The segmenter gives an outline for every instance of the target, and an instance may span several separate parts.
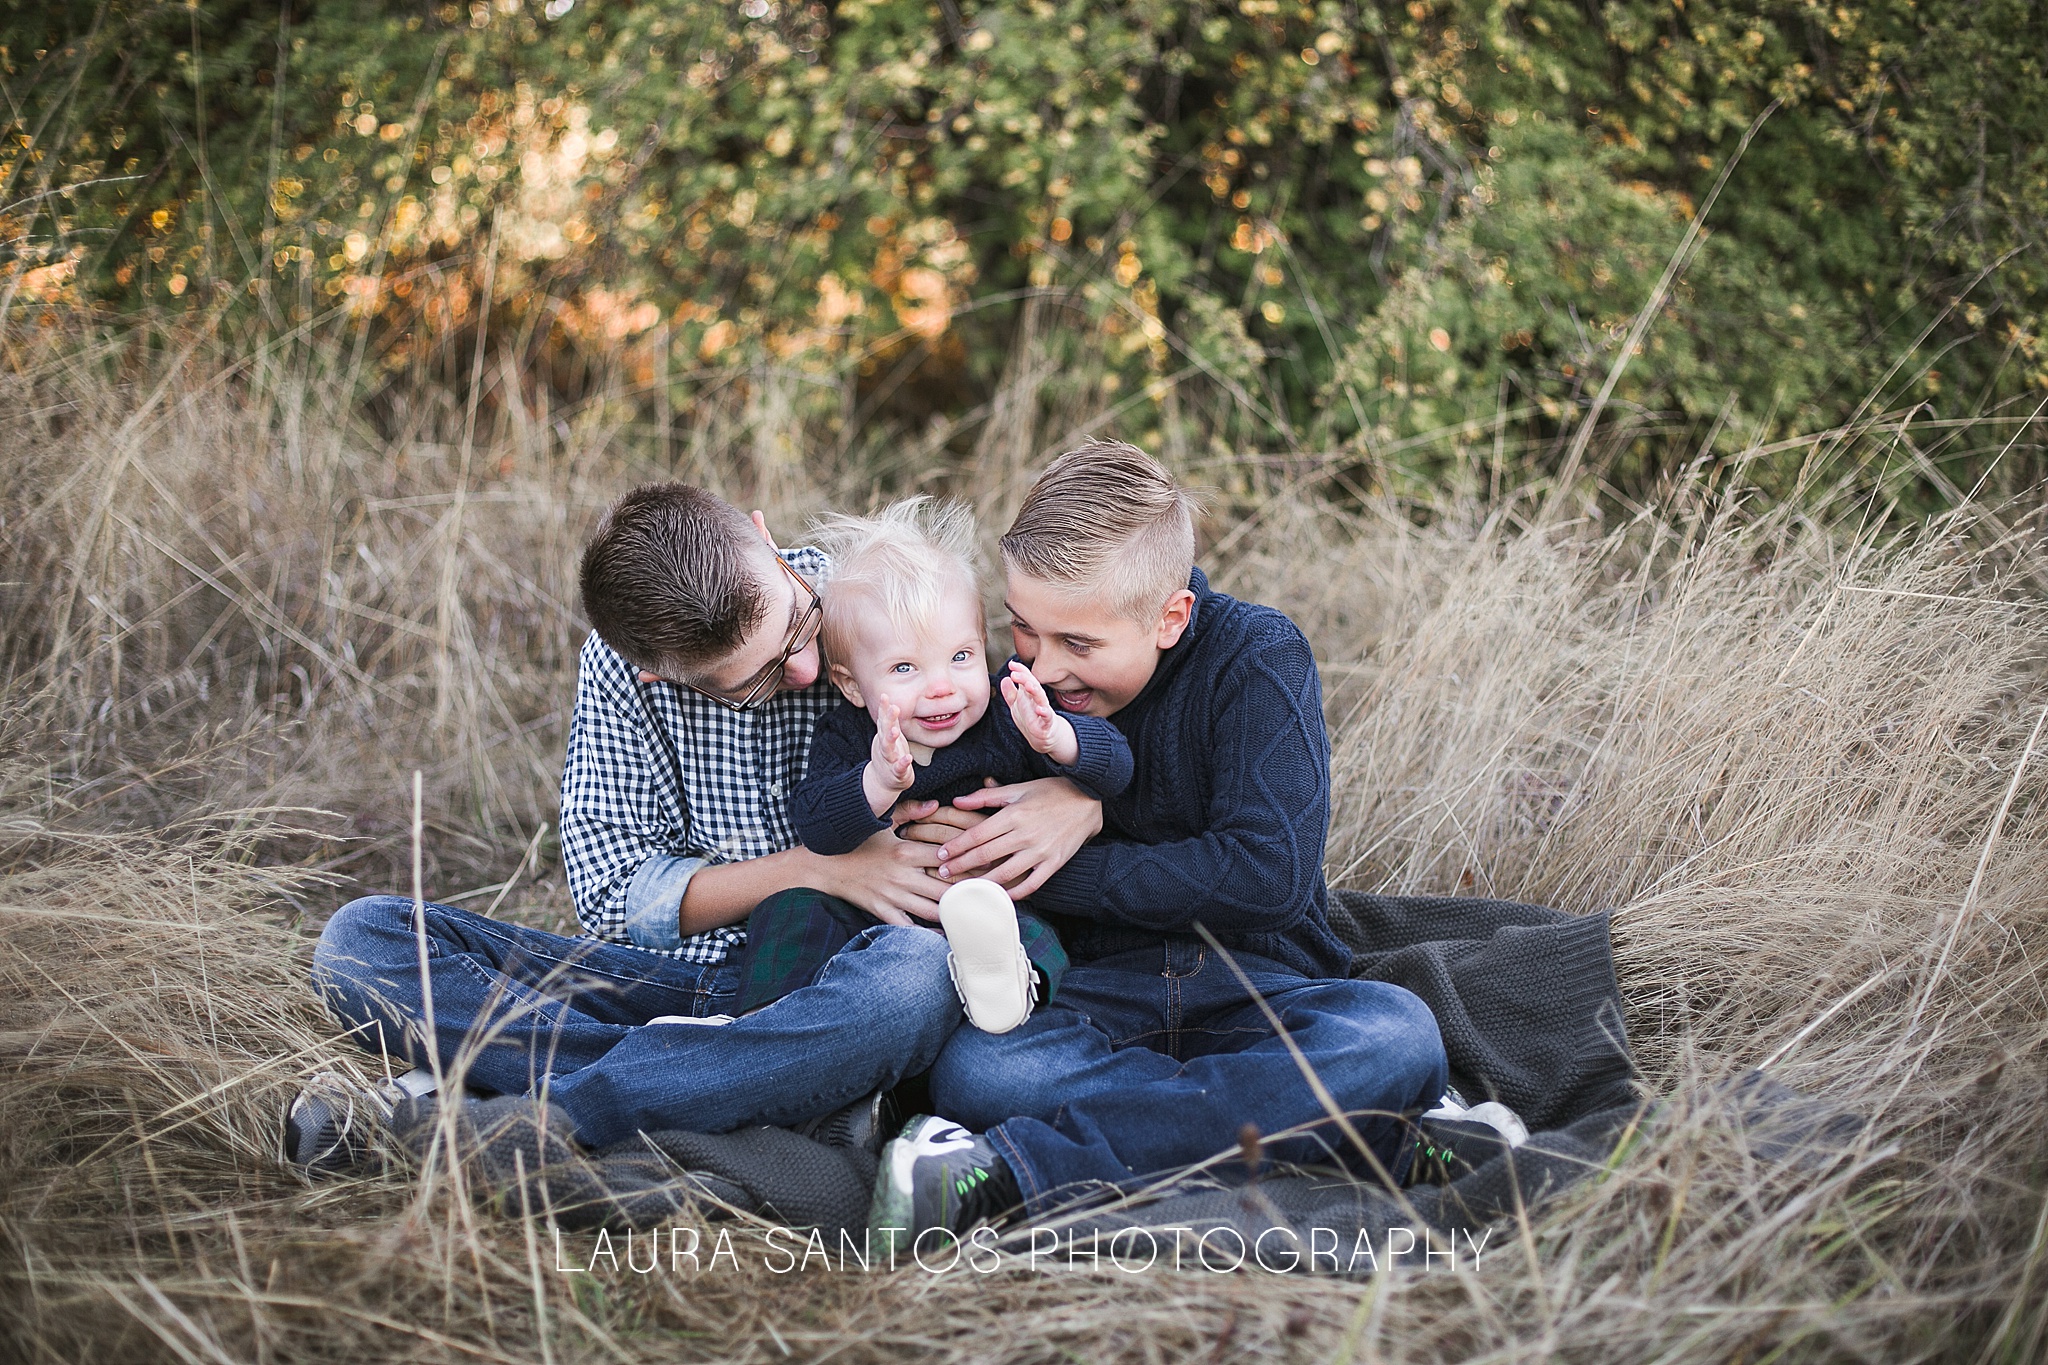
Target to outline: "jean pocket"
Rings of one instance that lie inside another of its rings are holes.
[[[701,1016],[727,1012],[725,1007],[737,997],[741,983],[740,972],[735,960],[730,960],[709,969],[701,976],[694,994],[701,1007],[696,1012]]]

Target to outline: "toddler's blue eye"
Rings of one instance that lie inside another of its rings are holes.
[[[963,648],[955,653],[953,657],[953,662],[958,663],[970,661],[973,657],[973,650]]]
[[[913,671],[913,666],[907,663],[900,663],[893,666],[890,671],[894,674],[902,675]]]

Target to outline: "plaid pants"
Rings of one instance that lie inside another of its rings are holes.
[[[798,888],[778,893],[759,904],[746,922],[747,942],[737,955],[739,974],[738,994],[730,1009],[742,1015],[812,983],[826,962],[857,935],[881,922],[848,902],[812,889]],[[1019,905],[1018,918],[1021,942],[1042,980],[1041,1005],[1052,999],[1070,962],[1055,932],[1046,922]]]

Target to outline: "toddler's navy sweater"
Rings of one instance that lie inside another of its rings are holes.
[[[1063,766],[1032,749],[1017,727],[1000,693],[1000,675],[991,679],[991,699],[983,716],[951,745],[933,750],[930,763],[915,766],[912,785],[899,799],[947,802],[981,787],[985,777],[1007,784],[1056,775],[1070,778],[1097,798],[1121,792],[1130,780],[1132,759],[1125,737],[1109,722],[1088,716],[1069,716],[1077,735],[1077,763]],[[891,822],[873,815],[862,783],[877,728],[869,712],[843,701],[821,717],[813,733],[804,778],[790,795],[790,823],[801,842],[814,852],[835,855],[849,852]]]
[[[1351,954],[1331,930],[1322,864],[1330,816],[1330,758],[1317,669],[1305,636],[1282,612],[1213,592],[1198,568],[1189,581],[1196,598],[1190,624],[1136,698],[1108,719],[1129,737],[1135,774],[1122,793],[1103,800],[1104,830],[1033,894],[1033,906],[1053,920],[1076,965],[1174,938],[1193,938],[1200,922],[1227,948],[1268,958],[1314,977],[1343,976]]]

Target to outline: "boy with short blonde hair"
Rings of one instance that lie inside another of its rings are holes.
[[[898,501],[870,516],[827,514],[813,522],[811,539],[834,563],[822,625],[828,674],[835,665],[843,671],[858,651],[861,628],[878,620],[899,632],[913,632],[928,625],[941,611],[950,592],[964,585],[971,596],[971,609],[979,625],[985,626],[985,613],[978,585],[980,558],[974,514],[963,504],[916,497]]]
[[[1156,462],[1126,443],[1093,442],[1056,459],[1030,491],[1002,544],[1016,652],[1065,716],[1107,718],[1130,740],[1135,772],[1127,789],[1102,801],[1102,830],[1034,892],[1034,906],[1058,928],[1074,962],[1058,1000],[1000,1039],[959,1031],[931,1072],[936,1117],[915,1118],[884,1154],[870,1223],[887,1237],[968,1228],[1022,1207],[1043,1215],[1076,1189],[1129,1189],[1236,1146],[1247,1129],[1265,1139],[1250,1148],[1255,1162],[1350,1162],[1399,1180],[1411,1156],[1402,1115],[1438,1101],[1448,1069],[1434,1018],[1419,998],[1392,984],[1344,979],[1351,956],[1329,927],[1322,863],[1330,810],[1329,756],[1316,663],[1302,634],[1282,613],[1216,593],[1193,563],[1192,500]],[[941,848],[941,874],[973,873],[1011,836],[1002,810]],[[1290,1040],[1349,1117],[1334,1125],[1290,1050]]]
[[[1099,797],[1120,793],[1129,773],[1129,746],[1113,725],[1058,714],[1029,670],[1015,661],[996,679],[985,668],[985,616],[978,584],[973,516],[965,506],[914,496],[869,517],[827,516],[814,527],[816,541],[838,566],[826,592],[822,633],[829,676],[845,700],[823,718],[813,739],[806,779],[792,796],[792,818],[806,847],[832,854],[851,847],[888,825],[888,812],[900,799],[943,800],[956,786],[963,795],[991,776],[1001,783],[1039,776],[1067,776]],[[1005,705],[990,707],[990,684],[998,682]],[[864,810],[852,800],[858,774]]]
[[[1137,447],[1115,442],[1094,442],[1056,460],[1034,484],[1000,545],[1005,567],[1051,587],[1098,595],[1110,611],[1144,625],[1151,622],[1174,593],[1186,589],[1195,558],[1194,497]]]

